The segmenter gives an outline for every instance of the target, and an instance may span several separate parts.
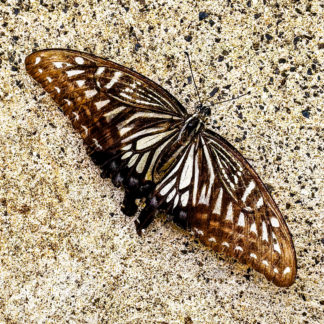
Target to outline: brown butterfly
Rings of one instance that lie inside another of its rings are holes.
[[[210,130],[205,128],[204,123],[210,112],[209,108],[199,105],[193,115],[189,115],[179,101],[157,84],[138,73],[108,60],[84,53],[62,49],[37,51],[26,58],[26,70],[52,97],[70,119],[73,125],[80,133],[94,162],[102,168],[102,177],[110,177],[115,186],[122,186],[126,190],[122,210],[127,216],[133,216],[137,211],[136,199],[145,199],[145,205],[135,223],[138,234],[151,223],[159,209],[173,216],[174,222],[183,228],[194,231],[202,243],[217,251],[235,258],[262,273],[277,286],[289,286],[294,282],[296,275],[296,257],[291,235],[282,215],[261,180],[250,165],[237,150],[222,137]]]

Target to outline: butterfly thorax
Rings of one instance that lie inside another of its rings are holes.
[[[179,142],[184,145],[191,141],[192,141],[193,137],[194,137],[203,130],[204,126],[204,121],[199,113],[195,113],[194,115],[189,115],[187,119],[185,121],[182,127],[178,137]]]

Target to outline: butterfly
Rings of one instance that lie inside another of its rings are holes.
[[[125,215],[134,216],[138,211],[138,199],[146,202],[135,222],[136,229],[139,234],[150,225],[158,211],[163,211],[172,216],[175,223],[186,230],[193,231],[202,243],[216,251],[237,259],[242,263],[247,264],[278,286],[291,286],[295,280],[297,268],[295,251],[291,235],[283,217],[271,196],[255,171],[239,152],[221,136],[209,129],[205,128],[205,122],[211,108],[202,105],[198,106],[195,113],[190,115],[179,101],[159,85],[144,76],[116,63],[90,54],[64,49],[49,49],[35,52],[28,56],[25,61],[27,71],[50,95],[72,122],[74,128],[80,132],[91,159],[102,169],[102,178],[110,177],[115,187],[124,187],[125,193],[122,210]]]

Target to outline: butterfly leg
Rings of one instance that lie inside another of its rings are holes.
[[[146,228],[151,224],[154,219],[156,212],[156,208],[153,207],[149,205],[146,205],[144,209],[141,212],[138,218],[135,222],[136,230],[139,236],[141,236],[142,232],[142,230]]]

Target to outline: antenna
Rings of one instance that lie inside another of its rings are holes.
[[[188,60],[191,73],[191,74],[196,91],[197,95],[197,96],[199,100],[201,107],[202,105],[202,104],[199,94],[195,81],[192,70],[191,62],[189,54],[187,52],[183,52],[187,55]]]
[[[235,100],[247,95],[251,94],[251,93],[249,90],[247,93],[240,95],[231,99],[229,99],[222,101],[216,102],[216,104],[218,104],[230,101]]]

